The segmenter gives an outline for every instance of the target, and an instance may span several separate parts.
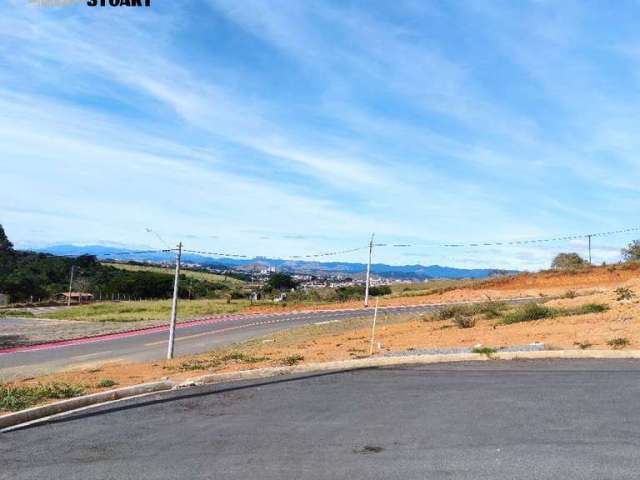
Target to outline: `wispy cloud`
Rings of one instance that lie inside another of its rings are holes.
[[[220,0],[160,3],[143,12],[120,9],[97,11],[80,5],[53,10],[30,7],[17,0],[0,5],[0,154],[4,160],[0,206],[2,217],[20,242],[69,241],[91,242],[106,238],[139,244],[149,241],[143,229],[151,223],[172,241],[187,237],[200,247],[214,246],[248,253],[287,255],[361,244],[372,230],[384,238],[433,240],[508,239],[622,226],[640,205],[637,183],[640,173],[636,90],[640,39],[622,13],[609,15],[607,24],[594,27],[598,11],[582,4],[465,2],[447,7],[409,2],[363,5],[331,2],[290,2],[284,7],[256,0],[239,3]],[[433,263],[532,267],[544,265],[553,251],[500,254],[484,250],[457,257],[443,251],[434,253]],[[389,261],[402,261],[400,252],[379,252]]]

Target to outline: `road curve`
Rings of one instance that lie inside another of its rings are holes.
[[[0,435],[1,478],[22,479],[60,478],[177,479],[337,479],[550,479],[636,479],[640,470],[640,362],[631,360],[540,360],[392,367],[207,386],[146,397],[104,406],[93,411],[73,414],[56,422]]]
[[[161,326],[139,330],[30,346],[0,350],[0,380],[6,381],[15,378],[45,374],[73,367],[93,365],[110,361],[152,361],[165,358],[167,348],[168,326]],[[360,317],[372,314],[373,308],[311,311],[219,316],[177,324],[175,356],[200,353],[290,328],[322,322]],[[381,307],[380,311],[393,315],[410,313],[421,314],[441,308],[443,304],[421,304],[423,305]],[[531,300],[531,298],[509,300],[512,304]]]

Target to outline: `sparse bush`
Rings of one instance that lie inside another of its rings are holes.
[[[257,363],[268,359],[268,357],[254,356],[249,355],[242,352],[232,352],[225,355],[220,358],[221,361],[228,361],[233,360],[248,363]]]
[[[499,317],[508,307],[506,303],[502,302],[493,301],[489,301],[481,304],[476,305],[476,313],[484,315],[485,319],[490,319]]]
[[[577,295],[576,291],[574,290],[568,290],[563,296],[563,298],[570,299],[572,299],[576,297]]]
[[[209,359],[192,359],[185,361],[181,363],[179,368],[183,371],[200,370],[206,370],[220,366],[223,363],[217,358],[213,357]]]
[[[554,312],[551,308],[535,303],[528,303],[518,306],[516,309],[504,316],[501,323],[506,324],[510,324],[538,320],[553,316]]]
[[[625,261],[636,261],[640,260],[640,240],[636,240],[632,242],[626,247],[621,250],[622,256]]]
[[[463,305],[453,305],[445,307],[437,311],[436,315],[438,320],[446,320],[460,316],[470,316],[481,315],[488,319],[495,318],[501,315],[504,310],[507,309],[507,305],[502,302],[489,301],[483,303]]]
[[[299,354],[295,354],[289,356],[282,360],[285,365],[291,366],[295,365],[300,362],[304,360],[304,356],[303,356]]]
[[[610,309],[606,304],[589,303],[574,308],[566,309],[558,309],[558,315],[580,315],[594,313],[601,313]]]
[[[619,338],[614,338],[607,341],[607,345],[608,345],[615,349],[620,349],[624,348],[630,344],[630,342],[628,338],[624,337],[617,337]]]
[[[454,323],[460,328],[471,328],[475,326],[476,324],[476,319],[475,317],[458,314],[454,318]]]
[[[102,379],[96,386],[96,387],[101,388],[108,388],[117,385],[118,383],[113,380],[109,379]]]
[[[631,289],[624,287],[618,287],[614,292],[616,295],[616,300],[618,301],[631,300],[635,295]]]
[[[592,345],[591,343],[587,341],[582,341],[584,342],[575,342],[574,345],[578,346],[578,348],[582,350],[590,348]]]
[[[457,315],[463,315],[467,314],[466,306],[458,305],[453,305],[444,307],[437,311],[436,315],[439,320],[446,320],[454,318]]]

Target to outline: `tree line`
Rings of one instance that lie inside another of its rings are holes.
[[[15,250],[0,224],[0,293],[8,294],[13,302],[21,302],[40,299],[48,299],[69,289],[70,273],[73,266],[75,279],[72,286],[72,290],[91,293],[97,298],[101,297],[105,299],[121,294],[134,298],[168,298],[172,296],[174,276],[169,273],[142,271],[128,271],[101,264],[95,256],[89,255],[72,258],[58,257],[42,253]],[[181,298],[216,298],[224,295],[231,287],[224,283],[194,279],[181,275],[179,294]]]

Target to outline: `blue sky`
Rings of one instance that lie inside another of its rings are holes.
[[[640,210],[640,4],[618,1],[614,10],[606,2],[500,1],[312,1],[154,0],[152,9],[90,8],[83,3],[59,8],[35,7],[24,0],[7,0],[0,5],[0,221],[18,247],[63,243],[163,247],[145,228],[152,228],[168,243],[185,242],[190,248],[274,256],[296,255],[363,245],[373,230],[381,241],[419,243],[427,246],[408,249],[378,249],[376,261],[535,269],[545,267],[557,251],[585,250],[584,241],[525,247],[447,249],[429,245],[450,241],[507,240],[616,229],[637,224],[634,214]],[[632,235],[597,239],[593,259],[613,261]],[[339,256],[340,260],[363,261],[363,254]]]

